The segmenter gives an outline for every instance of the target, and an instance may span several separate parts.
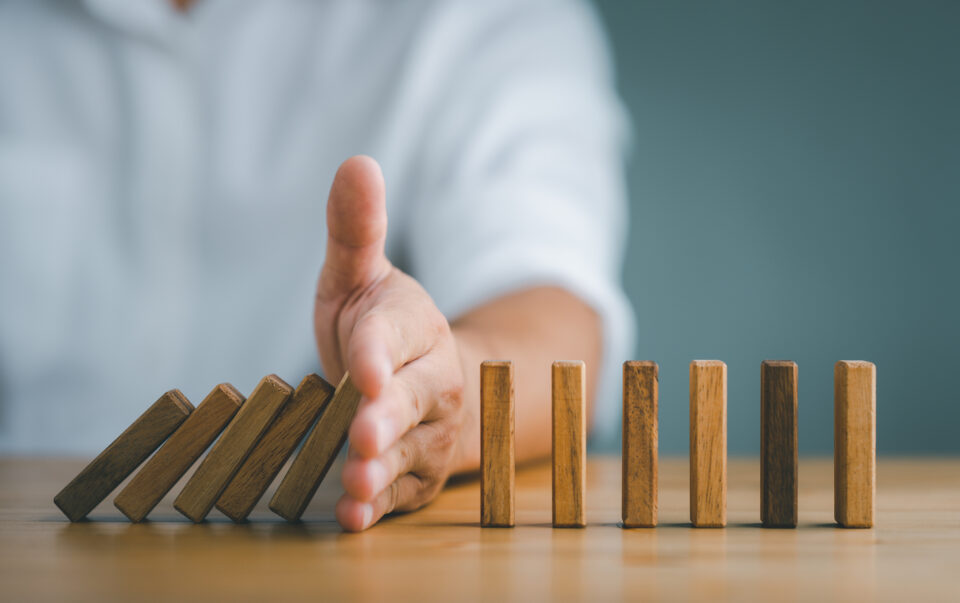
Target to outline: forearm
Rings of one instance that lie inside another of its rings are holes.
[[[590,423],[597,370],[602,357],[602,334],[600,320],[592,309],[577,297],[563,289],[542,286],[499,298],[477,308],[453,323],[452,327],[464,373],[464,423],[460,436],[455,472],[478,470],[480,460],[479,397],[480,364],[485,360],[506,359],[514,362],[516,406],[516,459],[521,462],[550,455],[551,446],[551,396],[550,365],[554,360],[573,359],[586,361],[588,398],[587,415]]]

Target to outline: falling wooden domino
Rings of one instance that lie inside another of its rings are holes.
[[[835,364],[834,379],[835,391],[834,436],[835,520],[840,526],[848,528],[869,528],[873,526],[875,513],[876,453],[876,369],[874,363],[859,361],[840,361]]]
[[[696,360],[690,364],[690,514],[693,527],[724,527],[726,522],[727,469],[726,464],[726,437],[727,367],[722,361]]]
[[[72,523],[81,520],[105,498],[175,431],[194,409],[192,405],[178,389],[167,392],[153,404],[55,496],[54,502]]]
[[[350,424],[356,412],[361,396],[347,373],[339,383],[333,396],[283,478],[269,505],[270,509],[288,521],[297,521],[303,513],[329,469],[346,439]]]
[[[245,461],[220,497],[216,505],[217,509],[237,523],[245,520],[289,457],[320,415],[333,395],[334,387],[314,373],[304,378],[289,401]]]
[[[553,483],[553,527],[585,527],[584,499],[586,466],[585,365],[582,361],[553,362],[552,369],[552,418],[553,432],[552,437]]]
[[[658,487],[658,366],[656,362],[644,361],[627,361],[623,365],[622,477],[622,523],[625,528],[644,527],[655,527],[657,523]]]
[[[486,361],[481,364],[481,412],[481,527],[513,527],[515,523],[515,423],[513,365],[508,361]]]
[[[276,375],[264,377],[227,427],[174,501],[174,507],[194,522],[201,522],[210,511],[221,494],[292,393],[292,388]]]
[[[132,521],[137,522],[143,520],[163,497],[189,469],[227,425],[244,402],[244,397],[229,384],[221,384],[214,388],[156,453],[136,474],[124,489],[115,498],[114,505]]]
[[[761,364],[761,519],[763,527],[796,528],[798,520],[798,369],[794,361],[768,361]]]

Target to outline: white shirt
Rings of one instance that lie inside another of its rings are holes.
[[[604,320],[604,371],[596,424],[608,434],[617,427],[620,363],[631,350],[632,316],[618,281],[627,221],[623,173],[626,119],[614,92],[607,50],[595,15],[581,2],[555,0],[413,1],[200,0],[188,14],[175,13],[168,0],[0,0],[0,452],[94,452],[104,447],[165,390],[179,387],[196,405],[217,382],[230,381],[247,394],[262,376],[274,371],[293,385],[318,367],[312,324],[313,294],[325,247],[325,200],[336,166],[351,154],[368,153],[383,165],[388,192],[388,256],[420,281],[449,320],[494,297],[536,284],[563,285],[595,307]]]

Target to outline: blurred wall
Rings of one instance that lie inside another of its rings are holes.
[[[764,358],[798,361],[801,453],[832,453],[833,363],[839,359],[867,359],[878,365],[878,449],[883,453],[960,453],[960,235],[960,2],[729,2],[662,2],[598,0],[597,5],[611,35],[621,91],[634,121],[635,139],[629,174],[632,202],[632,234],[624,277],[638,315],[638,358],[660,362],[660,449],[666,453],[686,452],[688,445],[688,362],[694,358],[720,358],[729,365],[728,438],[730,454],[759,452],[759,369]]]

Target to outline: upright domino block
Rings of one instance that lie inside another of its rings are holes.
[[[228,484],[290,396],[293,389],[275,374],[263,378],[194,473],[174,502],[175,508],[194,522],[201,522],[212,508]]]
[[[486,361],[481,364],[481,414],[480,418],[481,442],[481,527],[513,527],[515,523],[515,424],[513,366],[510,361]]]
[[[567,362],[554,362],[552,368],[553,480],[553,527],[586,527],[584,502],[586,463],[585,364],[581,361]]]
[[[873,527],[875,512],[876,454],[876,369],[874,363],[859,361],[841,361],[835,364],[835,431],[834,435],[835,519],[840,526],[848,528],[868,528]]]
[[[794,361],[768,361],[761,364],[761,519],[763,527],[796,528],[798,520],[798,369]]]
[[[164,394],[139,417],[55,496],[54,502],[72,523],[81,520],[105,498],[175,431],[193,410],[193,405],[177,390],[171,390]]]
[[[696,360],[690,364],[690,505],[691,521],[694,527],[725,527],[726,521],[727,468],[726,441],[727,366],[722,361]]]
[[[210,445],[234,416],[244,401],[244,397],[229,384],[221,384],[214,388],[180,427],[146,463],[114,500],[114,505],[132,521],[137,522],[142,521]]]
[[[314,428],[307,438],[281,482],[270,503],[269,508],[288,521],[297,521],[302,514],[329,470],[337,454],[345,442],[350,424],[356,412],[361,396],[347,372],[339,383],[333,396]]]
[[[658,481],[658,366],[656,362],[644,361],[628,361],[623,364],[622,476],[622,527],[655,527],[657,523]]]
[[[245,520],[284,464],[323,411],[333,394],[334,388],[319,376],[312,374],[304,378],[287,404],[240,468],[217,502],[217,509],[237,523]]]

